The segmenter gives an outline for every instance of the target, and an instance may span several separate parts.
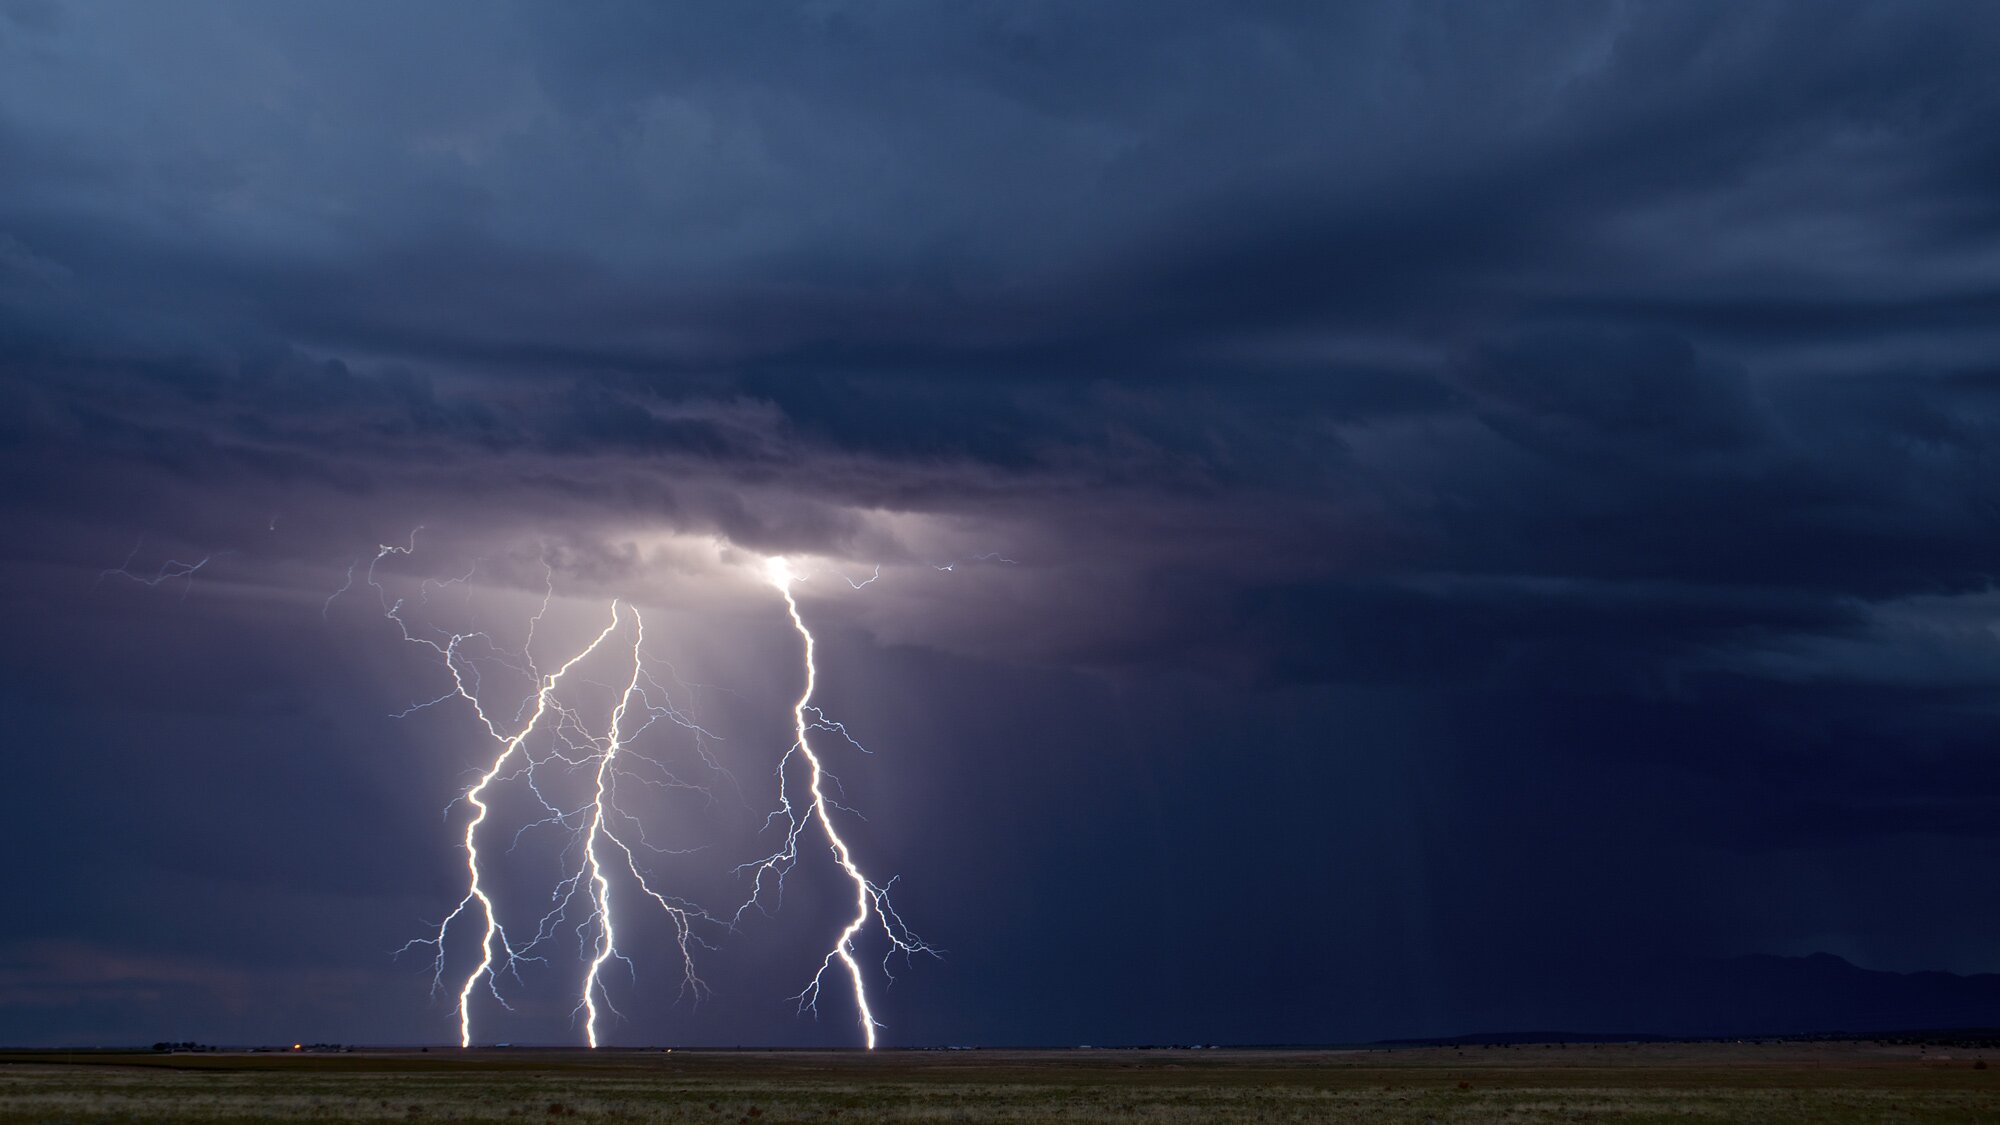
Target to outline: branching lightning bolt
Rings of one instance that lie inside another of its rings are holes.
[[[493,973],[496,940],[506,954],[510,969],[521,954],[514,949],[496,915],[494,903],[482,883],[476,834],[491,810],[483,799],[486,791],[548,710],[550,697],[562,678],[581,660],[592,653],[618,626],[615,603],[612,620],[590,645],[540,681],[532,712],[518,734],[504,737],[482,709],[477,698],[467,690],[451,649],[442,649],[459,695],[467,699],[502,747],[480,778],[463,796],[477,811],[467,822],[463,839],[469,883],[467,894],[439,927],[436,941],[442,953],[446,929],[475,900],[483,916],[485,931],[481,943],[481,959],[459,990],[457,1008],[461,1033],[461,1046],[471,1046],[470,996],[484,977],[497,1000],[501,999]],[[453,650],[461,638],[453,637]]]
[[[615,832],[606,814],[614,810],[615,760],[622,746],[662,715],[699,731],[692,722],[673,708],[654,704],[644,689],[659,687],[645,672],[642,648],[644,641],[644,619],[633,609],[632,676],[612,712],[608,732],[598,759],[585,851],[590,883],[594,889],[593,918],[597,926],[597,946],[584,982],[581,999],[588,1045],[598,1047],[597,1022],[601,971],[608,961],[617,956],[609,881],[603,871],[598,850],[600,840],[607,841],[624,857],[626,869],[642,893],[653,899],[673,922],[684,969],[684,988],[700,992],[707,988],[695,973],[692,946],[700,942],[690,925],[695,918],[708,919],[707,915],[684,901],[668,898],[653,888],[641,871],[632,849]],[[638,730],[627,733],[622,728],[634,700],[638,698],[650,714]]]
[[[743,868],[754,872],[751,897],[737,913],[738,920],[752,906],[760,904],[768,874],[781,896],[784,876],[798,861],[800,837],[812,823],[819,827],[836,862],[853,885],[855,913],[845,924],[805,989],[796,998],[802,1011],[815,1012],[827,974],[838,960],[850,980],[858,1018],[867,1048],[874,1049],[880,1025],[869,1001],[865,977],[855,954],[855,938],[874,920],[890,944],[883,962],[885,975],[895,954],[937,953],[906,926],[889,900],[889,884],[875,884],[864,874],[834,823],[824,785],[830,777],[810,741],[811,730],[833,731],[858,746],[842,726],[829,720],[811,704],[817,681],[814,638],[804,621],[791,588],[796,579],[787,560],[774,557],[767,562],[768,577],[781,593],[803,646],[804,688],[792,709],[795,740],[778,764],[780,809],[770,819],[785,818],[787,827],[783,846],[777,852]],[[802,811],[794,805],[787,787],[786,766],[795,753],[807,764],[809,801]]]
[[[148,587],[156,587],[173,579],[184,579],[186,584],[182,588],[183,599],[192,586],[194,575],[211,562],[215,556],[210,555],[193,562],[171,559],[164,561],[152,575],[135,572],[130,567],[144,543],[143,536],[134,546],[120,567],[100,570],[97,581],[102,582],[105,578],[116,575]]]
[[[457,698],[464,700],[499,747],[462,798],[473,810],[461,837],[468,890],[430,936],[406,944],[435,947],[435,986],[442,988],[447,936],[462,917],[481,930],[479,961],[457,987],[455,1007],[462,1047],[472,1045],[472,1000],[481,985],[505,1007],[499,977],[518,973],[521,962],[538,960],[533,951],[560,931],[578,894],[586,900],[589,913],[574,929],[590,951],[576,1007],[589,1045],[599,1045],[599,1016],[613,1008],[602,977],[612,959],[631,965],[617,947],[611,866],[620,858],[634,885],[666,913],[673,925],[683,968],[683,991],[703,995],[707,988],[695,971],[696,921],[716,921],[698,907],[655,889],[623,833],[627,824],[637,833],[637,821],[616,806],[616,787],[633,740],[663,717],[704,737],[714,737],[678,709],[646,667],[644,621],[636,607],[613,600],[608,623],[588,644],[546,675],[536,666],[531,650],[535,630],[548,610],[554,589],[546,588],[541,607],[529,623],[527,644],[508,658],[485,632],[441,634],[438,640],[415,631],[404,615],[405,600],[392,600],[376,577],[377,564],[390,555],[414,552],[415,531],[406,546],[382,545],[367,570],[366,583],[377,591],[386,617],[397,624],[404,640],[435,652],[451,679],[451,691],[405,710],[405,715]],[[523,779],[548,816],[515,832],[515,841],[530,828],[552,824],[569,829],[581,843],[579,865],[557,885],[533,938],[518,945],[504,925],[481,866],[480,834],[492,811],[487,798],[493,785]],[[602,736],[592,734],[577,711],[562,701],[560,689],[573,670],[618,634],[629,616],[631,669]],[[491,650],[485,658],[528,676],[535,688],[505,727],[482,700],[475,644]],[[556,807],[537,782],[536,770],[552,765],[565,769],[590,768],[594,776],[590,800],[577,810]],[[531,737],[547,737],[553,748],[539,758],[529,744]],[[418,588],[425,596],[433,586],[466,582],[472,574],[443,583],[428,580]],[[667,775],[669,784],[700,789]],[[340,592],[352,585],[353,566]]]

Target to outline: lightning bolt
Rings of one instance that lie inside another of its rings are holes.
[[[443,651],[458,694],[468,700],[502,748],[476,783],[463,796],[477,811],[468,821],[463,835],[469,891],[440,926],[436,940],[441,951],[447,927],[476,900],[486,928],[480,945],[481,959],[459,989],[457,1007],[463,1048],[471,1045],[470,997],[483,977],[497,1000],[501,999],[493,971],[496,941],[506,953],[510,969],[520,955],[513,948],[497,916],[494,903],[482,883],[476,834],[490,812],[483,795],[548,710],[552,693],[568,671],[597,649],[618,627],[617,603],[613,603],[612,622],[583,650],[541,680],[530,716],[516,735],[505,737],[486,715],[476,696],[467,690],[451,648]],[[453,650],[461,638],[453,637]]]
[[[986,552],[940,564],[932,564],[934,570],[941,572],[956,572],[959,567],[972,562],[995,563],[1009,565],[1017,565],[1017,560],[1006,557],[998,552]]]
[[[184,579],[186,584],[182,587],[182,597],[185,598],[193,583],[193,577],[216,556],[210,555],[193,562],[171,559],[165,560],[153,574],[148,575],[132,571],[131,566],[144,542],[143,536],[134,546],[120,567],[100,570],[97,581],[102,582],[105,578],[116,575],[148,587],[157,587],[170,580]]]
[[[621,747],[662,715],[697,731],[701,729],[674,708],[653,703],[645,688],[658,689],[658,683],[645,673],[643,655],[644,621],[634,608],[633,673],[612,712],[608,733],[597,761],[595,789],[585,847],[586,864],[594,898],[593,919],[597,922],[598,942],[584,982],[580,1004],[585,1013],[585,1029],[589,1047],[598,1047],[597,1022],[601,970],[611,958],[622,958],[616,948],[609,879],[605,876],[598,849],[600,840],[607,841],[624,857],[627,870],[642,893],[652,899],[673,921],[684,968],[684,987],[705,992],[706,986],[695,973],[692,946],[699,943],[692,926],[694,918],[709,919],[705,913],[680,899],[670,899],[653,888],[640,870],[632,848],[615,832],[605,814],[615,809],[613,788],[617,775],[613,766]],[[628,735],[621,728],[635,698],[640,700],[649,714],[645,724]]]
[[[502,974],[518,975],[521,962],[539,960],[533,951],[558,933],[579,893],[588,901],[588,914],[575,930],[590,950],[577,1004],[589,1046],[599,1046],[599,1018],[604,1009],[616,1013],[602,977],[610,960],[632,963],[618,950],[612,900],[614,863],[618,858],[640,892],[659,906],[672,921],[683,968],[683,991],[699,997],[708,990],[695,971],[696,921],[716,922],[697,906],[654,889],[623,829],[629,825],[637,843],[648,847],[635,819],[616,804],[616,786],[633,741],[657,720],[666,719],[705,737],[714,737],[677,708],[646,666],[644,620],[637,608],[614,599],[609,620],[590,642],[546,675],[536,665],[530,648],[553,595],[552,581],[528,627],[528,640],[514,657],[503,656],[487,632],[450,633],[435,639],[415,630],[404,614],[405,600],[391,598],[377,577],[377,565],[388,556],[415,551],[415,531],[407,545],[382,545],[368,568],[365,582],[377,591],[386,617],[396,623],[405,641],[425,647],[437,656],[452,681],[450,691],[402,711],[403,716],[456,698],[465,701],[498,747],[475,781],[460,796],[472,810],[461,839],[467,891],[430,936],[405,944],[435,948],[434,987],[442,989],[447,938],[462,918],[481,932],[478,962],[458,985],[454,1007],[462,1047],[472,1044],[472,1002],[481,985],[505,1008],[499,985]],[[522,778],[549,815],[516,831],[515,840],[531,828],[552,824],[570,828],[581,844],[579,865],[558,883],[532,940],[518,945],[505,928],[482,868],[481,832],[493,811],[487,797],[494,786]],[[592,735],[578,711],[564,702],[560,690],[575,669],[618,634],[629,616],[631,672],[611,711],[603,736]],[[474,645],[493,650],[486,658],[530,677],[535,690],[505,726],[482,699]],[[594,776],[591,797],[580,809],[564,810],[553,803],[537,781],[537,770],[551,766],[562,769],[590,768]],[[426,580],[418,589],[425,599],[432,587],[468,582],[472,572],[445,582]],[[529,744],[540,733],[554,746],[539,758]],[[678,781],[652,758],[642,758],[660,768],[671,786],[701,789]],[[352,585],[353,565],[340,592]]]
[[[838,866],[854,887],[854,913],[839,933],[805,989],[795,997],[801,1010],[816,1013],[826,976],[837,960],[850,980],[857,1017],[868,1049],[875,1048],[880,1027],[869,1000],[866,981],[855,951],[855,939],[874,920],[890,944],[882,962],[885,975],[895,954],[936,953],[905,925],[889,900],[889,884],[876,885],[862,871],[833,819],[824,786],[829,777],[809,738],[812,730],[836,732],[853,745],[859,746],[840,724],[830,721],[812,703],[817,681],[814,638],[802,616],[791,588],[797,578],[785,558],[767,559],[767,576],[783,597],[792,622],[802,641],[805,678],[802,692],[792,707],[794,742],[778,763],[780,809],[770,819],[786,818],[785,844],[774,854],[740,869],[754,871],[751,897],[737,913],[738,920],[752,906],[760,904],[768,874],[781,896],[784,876],[798,861],[800,837],[810,825],[818,826]],[[788,791],[786,766],[794,754],[803,758],[807,767],[809,799],[803,812],[795,806]]]

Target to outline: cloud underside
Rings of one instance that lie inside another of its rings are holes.
[[[302,535],[245,551],[325,566],[422,521],[566,542],[581,583],[607,589],[645,577],[647,535],[705,535],[743,550],[915,566],[995,549],[1023,563],[952,611],[889,594],[874,626],[899,642],[1126,674],[1185,668],[1247,685],[1418,685],[1462,700],[1551,699],[1585,717],[1668,711],[1691,742],[1707,709],[1762,730],[1781,700],[1835,770],[1799,833],[1931,825],[1985,833],[1963,794],[1995,790],[1971,749],[1992,733],[2000,657],[1989,577],[2000,554],[2000,286],[1998,19],[1972,5],[1597,8],[1050,6],[544,12],[525,5],[472,27],[394,8],[73,9],[20,3],[0,10],[0,370],[3,473],[16,565],[97,566],[136,530],[196,549],[234,546],[276,513]],[[1917,742],[1958,765],[1881,766]]]

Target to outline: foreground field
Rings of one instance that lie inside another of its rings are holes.
[[[327,1055],[42,1053],[0,1054],[0,1122],[503,1121],[703,1122],[890,1121],[1030,1122],[1165,1121],[1575,1122],[1993,1122],[2000,1121],[2000,1067],[1985,1069],[1976,1051],[1868,1044],[1689,1044],[1298,1052],[1252,1051],[878,1052],[604,1051],[359,1052]]]

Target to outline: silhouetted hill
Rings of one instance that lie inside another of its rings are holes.
[[[1651,960],[1581,969],[1525,971],[1506,979],[1493,973],[1461,995],[1481,1032],[1395,1042],[1479,1043],[1728,1038],[1924,1032],[2000,1028],[2000,974],[1961,975],[1945,972],[1893,973],[1860,968],[1835,955],[1820,953],[1798,957],[1755,955],[1734,958]]]
[[[1945,972],[1894,973],[1862,969],[1832,954],[1818,953],[1801,957],[1758,955],[1718,960],[1690,961],[1666,968],[1653,988],[1648,1010],[1634,1011],[1636,1029],[1675,1034],[1743,1035],[1848,1031],[1863,1032],[2000,1026],[2000,974],[1963,976]]]

